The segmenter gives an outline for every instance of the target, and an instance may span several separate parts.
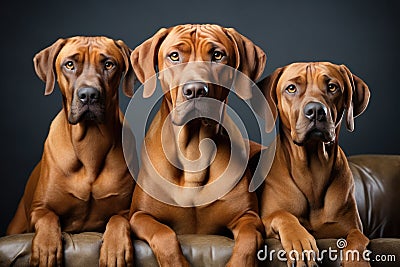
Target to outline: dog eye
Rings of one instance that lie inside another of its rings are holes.
[[[68,61],[63,65],[69,70],[74,70],[74,63],[72,61]]]
[[[106,61],[104,65],[106,70],[110,70],[114,67],[114,63],[110,61]]]
[[[287,92],[291,94],[293,94],[297,92],[297,89],[295,85],[291,84],[292,85],[289,85],[286,89]]]
[[[172,52],[169,56],[169,58],[173,61],[179,61],[179,54],[176,52]]]
[[[218,61],[222,59],[224,55],[221,51],[214,51],[212,57],[212,61]]]
[[[335,84],[331,83],[329,85],[328,83],[328,88],[329,92],[333,93],[336,92],[339,87]]]

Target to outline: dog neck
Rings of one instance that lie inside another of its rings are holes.
[[[286,160],[286,166],[297,166],[297,168],[288,168],[289,174],[296,184],[306,197],[311,205],[319,206],[323,204],[323,196],[331,181],[332,174],[339,147],[337,140],[337,136],[333,143],[314,142],[310,142],[300,146],[293,142],[291,136],[289,129],[284,129],[281,126],[279,138],[280,140],[277,144],[277,153],[283,153]]]
[[[74,125],[68,123],[66,116],[65,119],[66,120],[65,133],[70,141],[77,158],[85,169],[88,175],[95,177],[101,172],[106,157],[112,148],[116,146],[121,146],[121,131],[122,127],[120,117],[122,115],[117,105],[106,107],[107,111],[105,115],[104,122],[100,123],[93,121],[82,121]]]
[[[215,137],[218,133],[219,126],[217,123],[200,119],[193,120],[182,126],[174,125],[171,121],[164,123],[166,120],[170,120],[169,114],[170,112],[170,108],[166,100],[164,99],[160,112],[162,125],[167,128],[164,131],[164,136],[162,137],[163,133],[160,132],[159,138],[166,138],[167,135],[170,140],[162,139],[163,155],[170,163],[171,160],[178,164],[177,167],[175,163],[174,169],[181,174],[174,177],[172,182],[185,187],[201,186],[208,182],[208,167],[198,171],[182,171],[185,170],[194,169],[198,168],[191,162],[198,160],[198,164],[202,166],[209,166],[210,162],[213,158],[213,150],[208,146],[200,151],[200,143],[206,139],[212,139],[215,143]],[[179,176],[180,178],[176,179]]]

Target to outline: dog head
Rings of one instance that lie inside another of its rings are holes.
[[[281,125],[285,128],[290,130],[291,137],[294,143],[301,145],[314,141],[328,143],[334,142],[338,134],[339,126],[343,115],[345,115],[347,128],[350,132],[354,130],[354,118],[361,114],[366,108],[368,104],[370,93],[367,85],[359,78],[350,72],[350,71],[345,65],[337,65],[327,62],[312,62],[310,63],[295,63],[279,69],[258,84],[259,88],[262,90],[270,105],[275,105],[279,113]],[[278,114],[274,114],[275,118]]]
[[[99,123],[103,123],[105,118],[105,111],[110,109],[118,107],[118,88],[122,76],[124,76],[123,85],[123,90],[126,95],[132,96],[133,92],[134,74],[129,62],[129,58],[131,50],[121,40],[115,41],[105,37],[74,37],[66,39],[59,39],[54,44],[38,53],[34,58],[34,64],[35,70],[40,79],[46,83],[45,96],[53,92],[56,76],[63,98],[63,104],[70,124],[76,124],[80,122],[91,120]]]
[[[203,97],[213,98],[222,102],[227,98],[229,90],[217,84],[226,84],[229,79],[232,83],[234,79],[234,71],[229,71],[223,66],[229,66],[240,71],[252,80],[256,80],[264,70],[266,57],[263,51],[249,40],[234,30],[216,25],[181,25],[167,29],[161,29],[157,33],[134,50],[131,56],[131,62],[138,79],[145,84],[144,91],[144,98],[149,96],[154,92],[156,79],[151,79],[159,70],[159,79],[172,113],[172,122],[178,125],[182,124],[186,115],[193,111],[200,115],[208,106],[201,104]],[[240,89],[245,87],[240,84],[234,84],[239,95],[246,95],[247,92],[241,92]],[[201,62],[204,64],[185,64],[185,63]],[[217,81],[216,83],[209,81]]]

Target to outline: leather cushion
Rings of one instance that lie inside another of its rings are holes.
[[[400,213],[397,211],[400,203],[400,155],[358,155],[349,157],[349,163],[355,182],[355,192],[358,209],[363,225],[363,230],[366,236],[371,239],[383,237],[400,238]]]

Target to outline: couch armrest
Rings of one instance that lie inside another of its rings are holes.
[[[228,262],[232,252],[234,241],[226,237],[211,235],[182,235],[178,237],[185,256],[194,267],[223,266]],[[63,233],[64,257],[64,267],[72,266],[76,267],[83,266],[97,266],[98,262],[100,247],[103,234],[91,232],[84,232],[86,233],[74,234]],[[18,235],[8,236],[0,238],[0,266],[28,266],[32,242],[33,234],[22,234]],[[398,266],[400,259],[400,239],[380,238],[371,241],[368,247],[372,252],[370,256],[372,266]],[[283,249],[278,239],[267,239],[261,252],[258,253],[261,258],[260,266],[286,267],[286,262],[278,259],[278,251]],[[153,253],[149,246],[145,242],[138,240],[134,240],[135,254],[135,266],[138,267],[144,266],[149,267],[158,265]],[[337,250],[337,239],[321,239],[317,241],[320,252],[332,250]],[[339,259],[329,258],[327,251],[322,262],[322,266],[339,266]],[[378,261],[377,254],[380,259],[386,258],[386,262]],[[340,253],[335,252],[331,255],[336,256]]]
[[[358,155],[349,157],[349,163],[355,182],[355,194],[359,212],[363,225],[364,234],[371,239],[376,238],[400,238],[400,214],[398,211],[398,206],[400,202],[400,155]]]
[[[234,242],[230,239],[222,236],[204,235],[183,235],[178,237],[182,247],[183,253],[193,266],[224,266],[229,259],[233,248]],[[98,266],[99,253],[102,240],[102,234],[93,232],[85,232],[76,234],[63,233],[64,259],[64,266],[68,267],[87,266]],[[31,252],[31,244],[34,233],[25,234],[0,237],[0,266],[29,266],[29,260]],[[146,266],[158,266],[157,262],[152,251],[146,242],[138,240],[134,240],[135,256],[135,267]]]

